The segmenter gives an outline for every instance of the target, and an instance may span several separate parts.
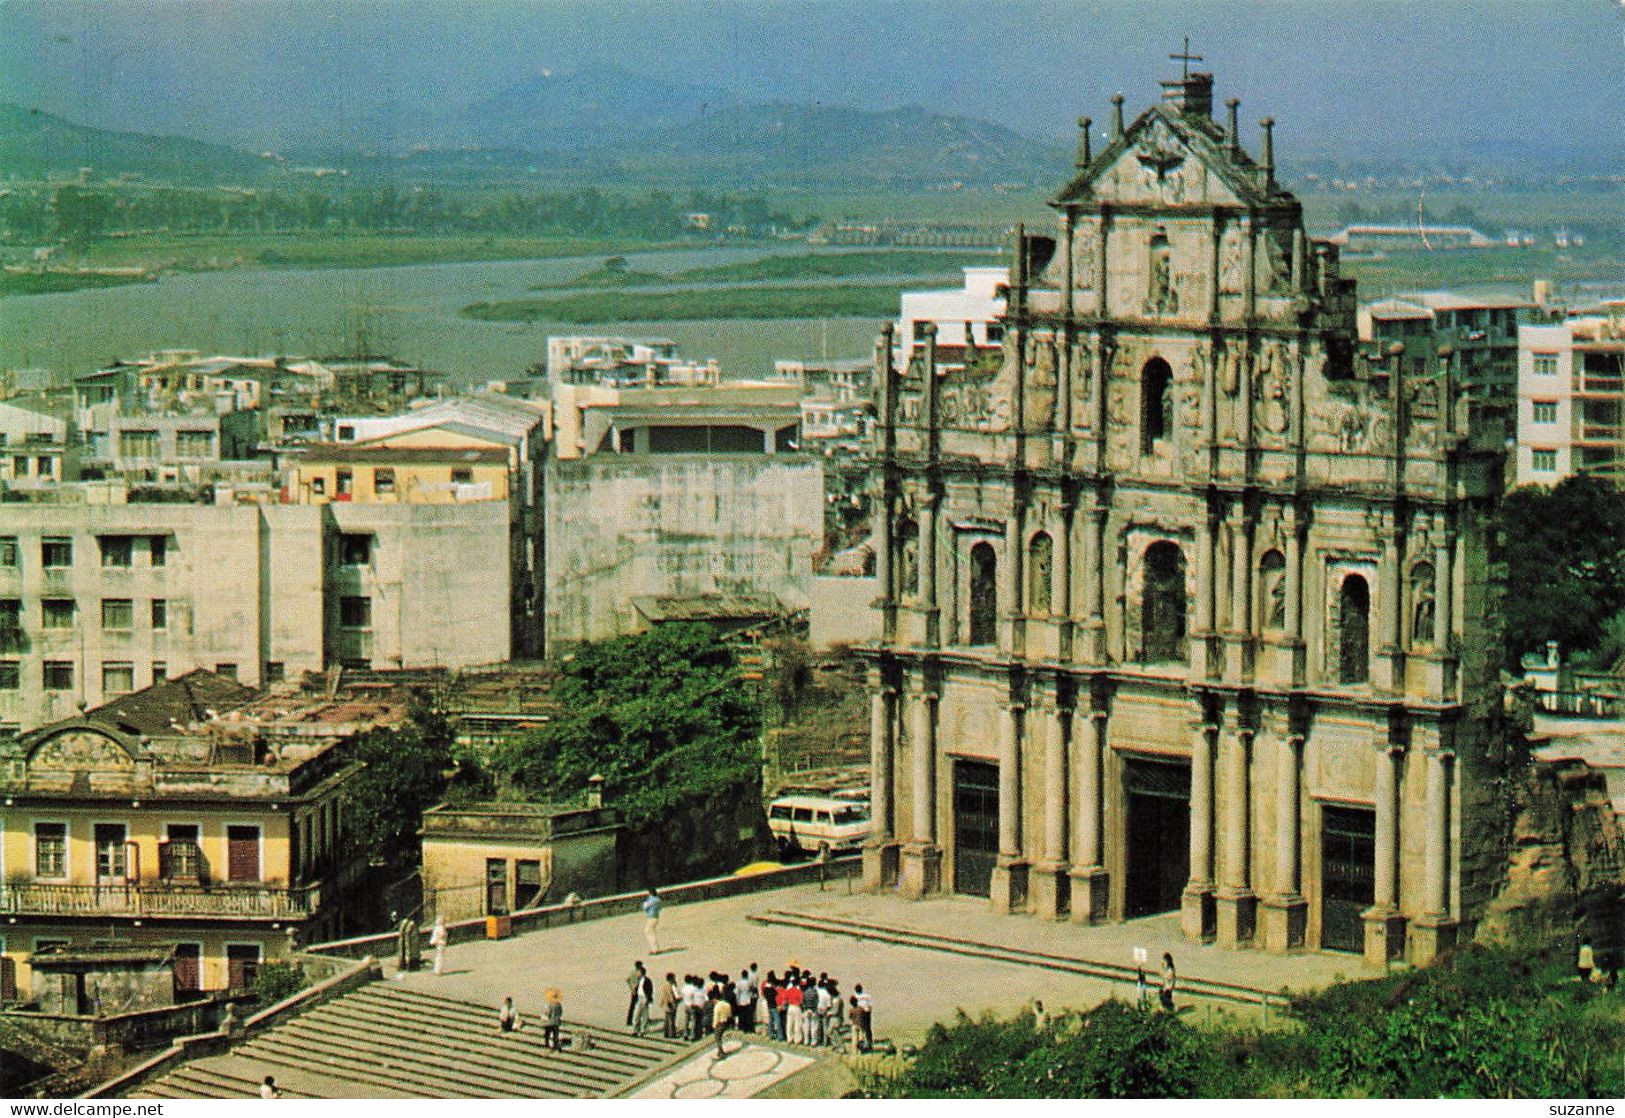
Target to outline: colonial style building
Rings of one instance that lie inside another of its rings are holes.
[[[1397,359],[1357,357],[1353,282],[1340,276],[1337,248],[1305,239],[1300,203],[1276,182],[1269,118],[1257,160],[1243,150],[1232,100],[1226,125],[1212,119],[1212,75],[1196,72],[1166,84],[1164,99],[1126,127],[1117,96],[1105,150],[1093,153],[1084,119],[1075,175],[1052,203],[1059,221],[1043,236],[1018,229],[999,363],[939,364],[930,335],[902,369],[888,335],[876,344],[880,410],[877,553],[883,638],[864,652],[871,666],[875,833],[865,859],[868,882],[916,896],[942,890],[990,896],[994,910],[1089,922],[1180,910],[1187,935],[1278,951],[1321,947],[1427,960],[1471,928],[1502,869],[1504,817],[1497,798],[1503,759],[1490,578],[1501,444],[1446,369],[1419,376]]]

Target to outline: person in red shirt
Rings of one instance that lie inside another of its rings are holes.
[[[803,990],[799,984],[790,984],[784,992],[782,997],[787,1006],[786,1028],[788,1042],[797,1044],[804,1043],[803,1008]]]

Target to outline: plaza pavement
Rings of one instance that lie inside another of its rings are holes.
[[[751,923],[751,914],[779,910],[811,916],[826,915],[1132,967],[1134,947],[1146,947],[1154,974],[1163,951],[1172,952],[1180,975],[1278,990],[1304,991],[1345,979],[1377,976],[1358,956],[1328,953],[1283,956],[1190,943],[1180,933],[1177,913],[1094,927],[992,915],[983,900],[949,895],[912,903],[893,896],[849,892],[846,879],[820,886],[816,883],[667,908],[660,922],[661,954],[650,957],[643,935],[643,917],[632,914],[529,932],[506,940],[458,944],[447,949],[445,974],[389,972],[388,980],[496,1007],[509,993],[523,1012],[536,1013],[549,986],[562,989],[567,1018],[609,1027],[624,1025],[627,992],[624,982],[634,959],[643,959],[654,977],[725,970],[735,977],[751,962],[780,973],[790,963],[838,978],[844,996],[860,981],[875,999],[876,1037],[916,1043],[933,1022],[949,1019],[956,1008],[1012,1013],[1038,997],[1049,1011],[1090,1007],[1107,997],[1133,1000],[1133,983],[795,928]],[[1196,1021],[1218,1017],[1258,1020],[1259,1007],[1180,995]]]

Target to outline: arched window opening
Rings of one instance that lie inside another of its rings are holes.
[[[1041,532],[1033,537],[1029,544],[1028,559],[1028,608],[1032,615],[1047,616],[1052,608],[1053,546],[1049,534]]]
[[[1286,600],[1285,559],[1279,550],[1266,551],[1260,562],[1260,590],[1261,628],[1267,631],[1280,631],[1285,629]]]
[[[1148,662],[1185,661],[1187,657],[1186,624],[1187,595],[1184,558],[1178,546],[1168,541],[1159,541],[1148,548],[1143,561],[1144,584],[1142,606],[1143,659]]]
[[[970,621],[969,644],[974,645],[989,645],[997,643],[997,560],[992,546],[984,542],[974,546],[970,555],[970,584],[969,605]]]
[[[1413,567],[1411,573],[1411,644],[1429,646],[1439,644],[1436,629],[1435,570],[1431,564],[1423,562]]]
[[[1367,682],[1369,674],[1369,588],[1365,579],[1358,575],[1350,575],[1343,580],[1340,591],[1339,612],[1339,681],[1346,684]]]
[[[1172,369],[1166,361],[1158,357],[1147,362],[1142,371],[1141,416],[1141,449],[1144,454],[1155,453],[1157,441],[1166,438],[1172,431],[1172,395],[1171,391]]]

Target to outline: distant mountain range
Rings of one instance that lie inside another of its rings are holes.
[[[913,108],[876,111],[837,106],[732,103],[725,91],[653,80],[611,67],[587,72],[537,75],[490,98],[407,122],[397,119],[371,121],[365,131],[389,139],[366,150],[315,141],[266,157],[190,139],[98,130],[17,106],[0,106],[0,174],[35,176],[92,167],[100,177],[133,172],[157,179],[191,182],[241,182],[304,164],[346,169],[366,180],[395,177],[455,180],[521,174],[550,179],[656,182],[662,185],[755,188],[901,188],[1061,181],[1067,166],[1063,146],[1032,139],[1000,125]]]

